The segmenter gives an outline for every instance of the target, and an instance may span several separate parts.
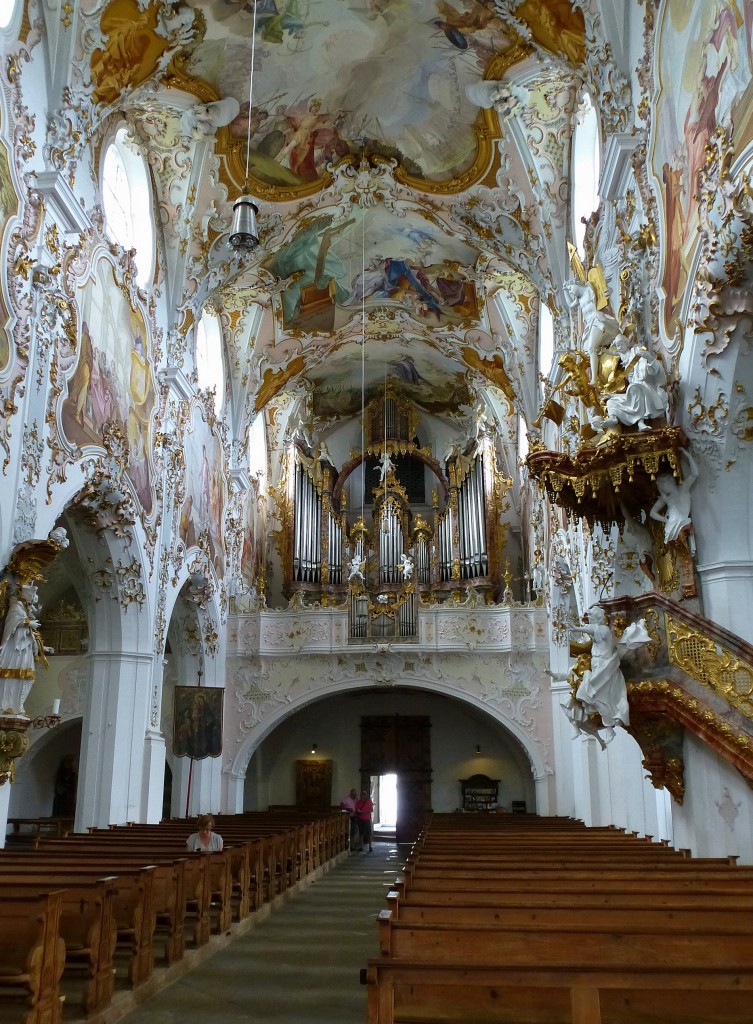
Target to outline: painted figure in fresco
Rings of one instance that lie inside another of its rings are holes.
[[[207,453],[205,445],[202,445],[202,455],[199,482],[199,520],[205,528],[209,523],[211,512],[211,475]]]
[[[79,360],[69,386],[69,397],[74,406],[76,421],[83,426],[86,409],[94,359],[91,335],[85,320],[82,325]]]
[[[291,282],[282,296],[286,324],[291,324],[300,310],[303,290],[310,286],[322,291],[328,289],[333,300],[342,304],[348,293],[340,282],[346,278],[346,268],[342,261],[330,248],[332,237],[343,231],[355,221],[351,219],[332,227],[332,216],[325,216],[317,219],[297,234],[293,240],[279,251],[270,265],[271,272],[282,279],[290,278]]]
[[[684,133],[686,142],[689,191],[690,197],[694,196],[700,189],[700,173],[704,164],[706,147],[717,125],[717,109],[721,84],[728,65],[727,57],[715,75],[708,75],[706,59],[704,57],[704,72],[700,78],[696,100],[696,115],[692,119],[693,106],[687,111],[684,126]]]
[[[660,473],[656,479],[659,497],[648,513],[653,519],[664,523],[664,540],[667,545],[675,543],[689,551],[691,555],[695,555],[695,543],[690,513],[691,509],[691,497],[690,492],[698,477],[698,467],[689,452],[682,450],[681,455],[685,463],[685,470],[682,481],[678,482],[671,473]]]
[[[648,420],[666,416],[668,410],[667,377],[661,362],[647,351],[637,340],[632,342],[622,333],[615,338],[614,344],[626,373],[628,382],[625,392],[606,398],[607,417],[591,417],[591,425],[599,430],[614,427],[619,423],[628,426],[636,426],[639,431],[651,430]]]
[[[39,611],[37,588],[34,583],[28,582],[20,585],[11,600],[5,620],[0,648],[0,708],[13,714],[24,714],[24,704],[35,678],[35,662],[41,659],[46,666],[45,654],[53,652],[44,646],[39,630],[40,624],[37,618]]]
[[[458,49],[465,50],[469,45],[469,38],[473,33],[480,32],[487,28],[497,16],[493,7],[487,7],[477,0],[471,0],[471,9],[459,10],[443,0],[437,0],[437,11],[440,17],[434,20],[433,24],[441,29],[450,43]]]
[[[565,300],[570,309],[579,308],[583,323],[581,347],[588,357],[592,383],[596,383],[598,376],[600,351],[614,339],[619,329],[616,319],[602,310],[597,309],[594,290],[590,282],[583,282],[572,279],[564,284]]]

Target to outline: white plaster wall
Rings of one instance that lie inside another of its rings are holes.
[[[525,800],[529,810],[536,810],[534,784],[528,760],[515,740],[492,720],[469,711],[465,705],[439,695],[420,693],[372,693],[351,694],[323,700],[292,716],[267,738],[251,759],[245,783],[244,808],[248,810],[265,808],[268,804],[291,804],[295,802],[295,761],[301,759],[331,759],[333,763],[332,802],[336,805],[352,786],[360,786],[360,720],[362,715],[428,715],[431,721],[432,780],[432,805],[436,812],[451,812],[460,805],[461,795],[459,780],[479,771],[499,780],[499,804],[509,810],[512,800]],[[312,743],[317,743],[316,755],[311,754]],[[481,749],[479,756],[474,752],[477,744]]]
[[[739,773],[692,734],[686,733],[684,745],[685,773],[685,794],[683,806],[672,805],[675,836],[675,845],[679,848],[689,848],[695,856],[715,857],[737,855],[740,863],[753,864],[753,802],[750,788]]]
[[[552,688],[552,707],[556,766],[556,814],[582,819],[588,825],[601,826],[610,824],[659,839],[672,839],[672,814],[668,807],[668,795],[655,789],[647,779],[639,746],[627,732],[618,728],[614,740],[603,751],[594,739],[573,736],[573,727],[560,707],[569,697],[569,687],[561,684]]]

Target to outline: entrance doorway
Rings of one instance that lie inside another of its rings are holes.
[[[396,774],[390,773],[370,778],[372,798],[374,804],[373,821],[373,828],[375,836],[382,835],[395,836],[398,817],[398,779]]]
[[[431,809],[431,784],[430,719],[426,716],[362,716],[361,721],[361,780],[365,787],[375,778],[395,773],[396,778],[396,839],[398,843],[413,843],[417,838]]]

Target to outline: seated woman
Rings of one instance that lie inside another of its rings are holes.
[[[189,836],[186,842],[188,852],[219,852],[223,850],[223,838],[217,833],[213,832],[214,820],[211,815],[203,814],[197,818],[197,831]]]

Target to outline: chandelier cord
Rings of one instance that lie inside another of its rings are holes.
[[[365,213],[362,218],[362,260],[361,287],[362,291],[361,306],[361,321],[362,333],[361,344],[362,348],[361,355],[361,454],[362,455],[361,466],[362,499],[361,506],[361,516],[362,524],[365,524],[364,514],[365,502]]]
[[[252,33],[251,65],[250,70],[249,93],[248,121],[247,138],[245,177],[245,189],[248,193],[249,185],[250,155],[251,123],[252,115],[253,85],[255,62],[255,54],[257,5],[254,1],[253,8]]]

